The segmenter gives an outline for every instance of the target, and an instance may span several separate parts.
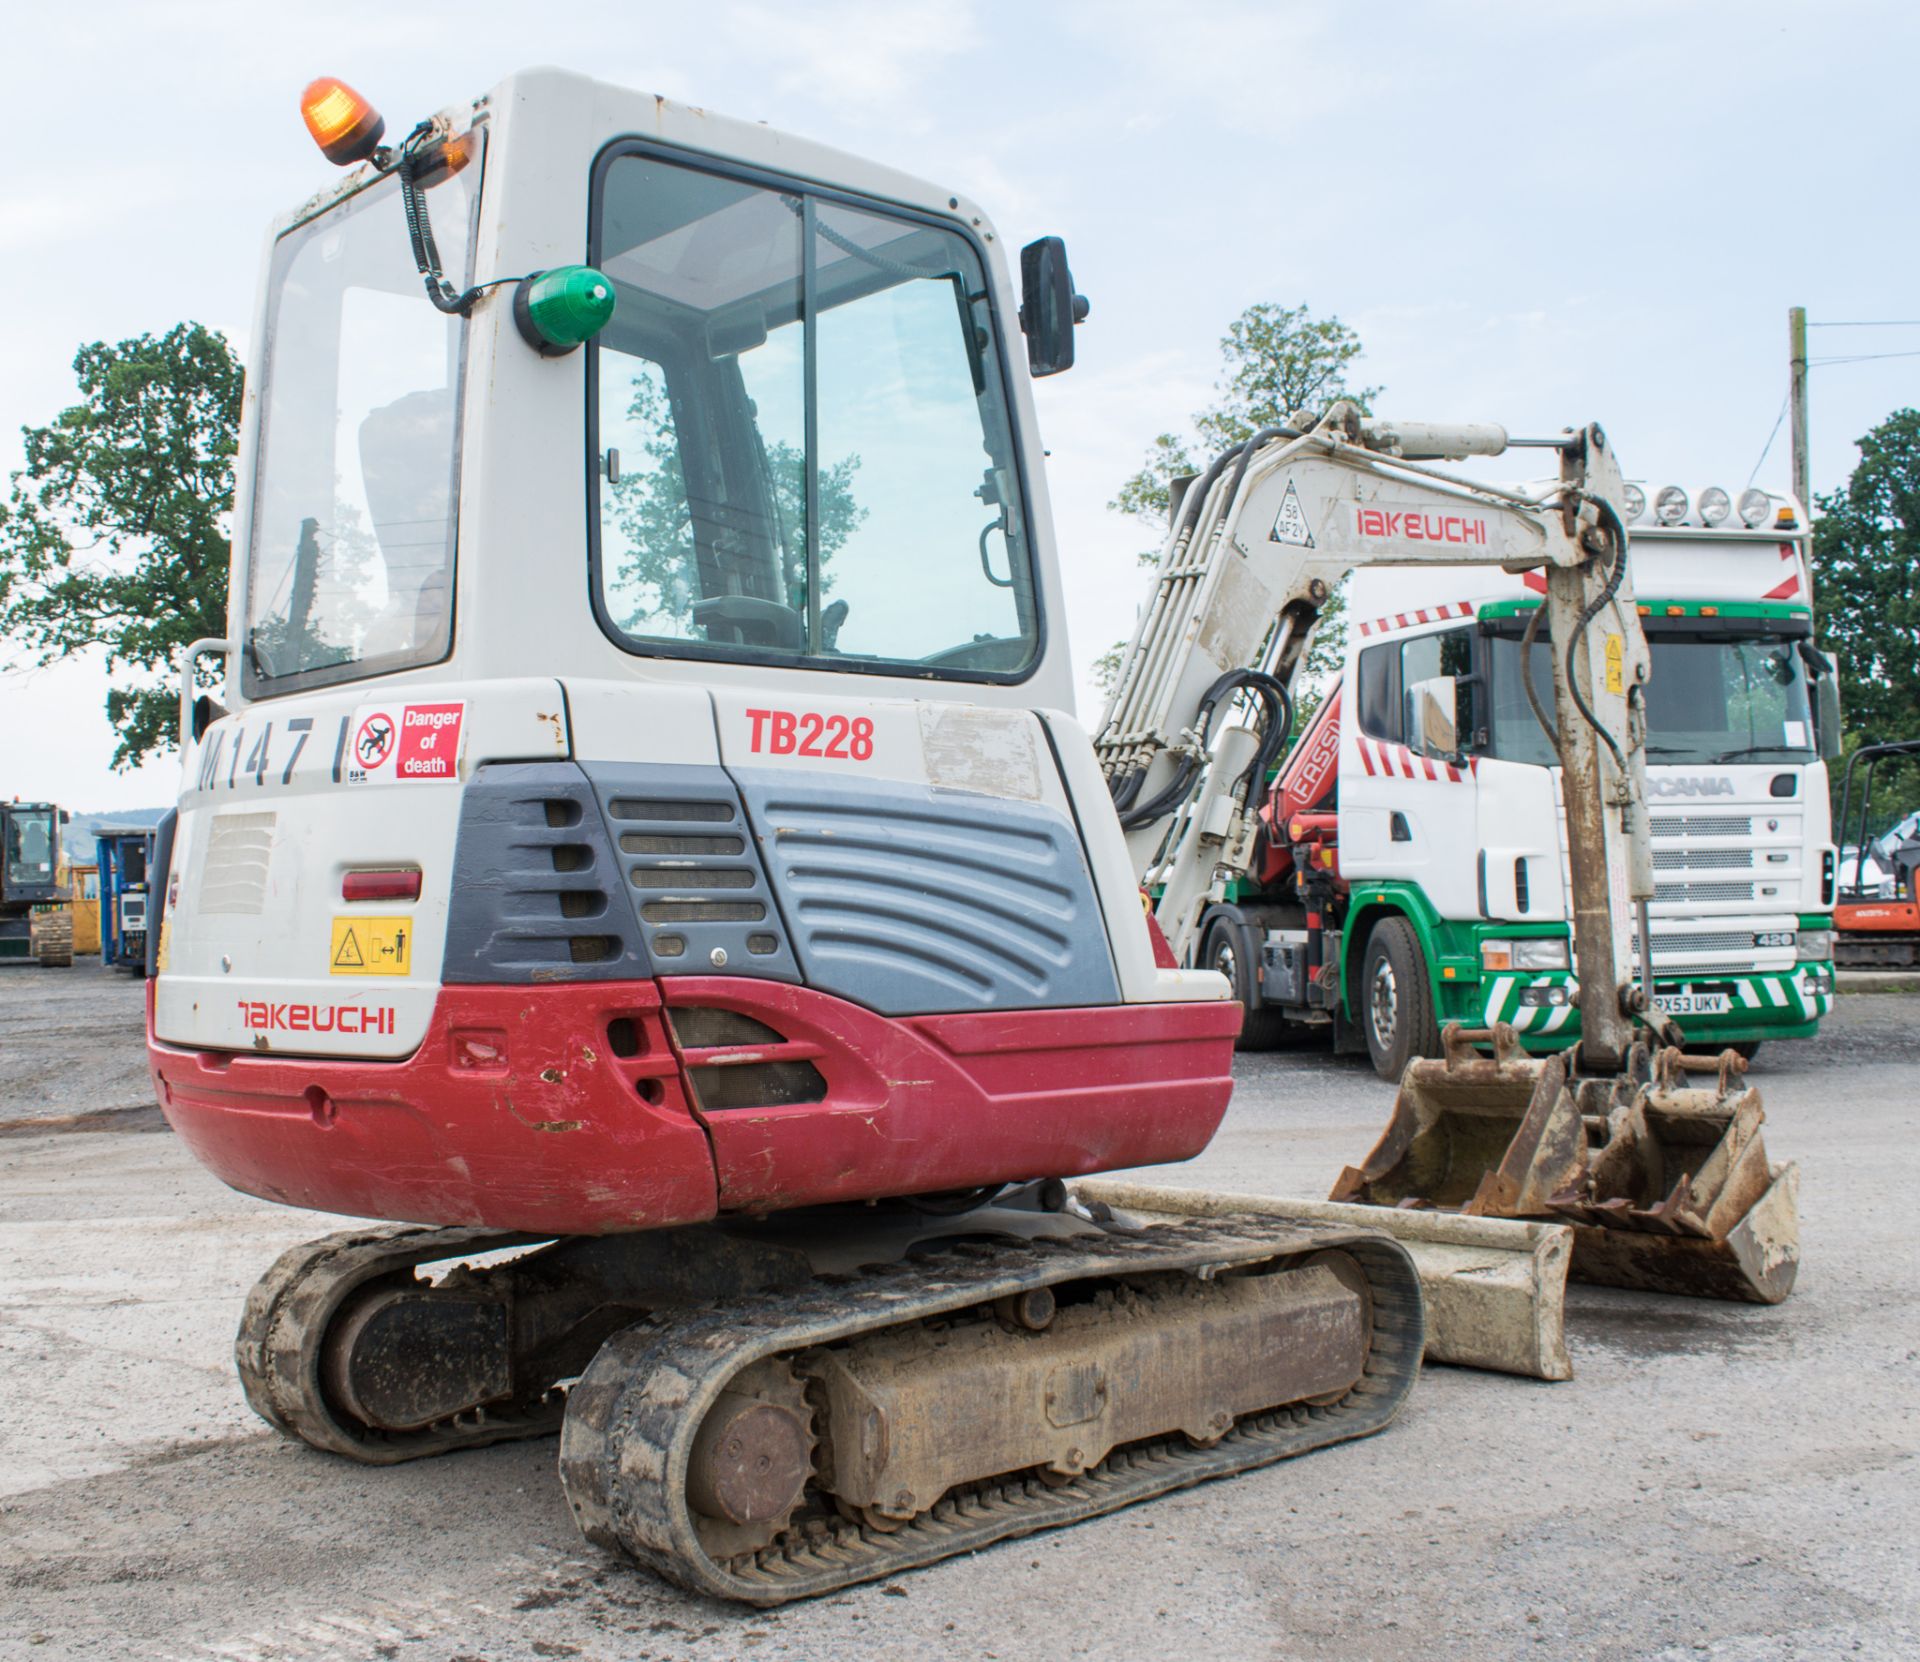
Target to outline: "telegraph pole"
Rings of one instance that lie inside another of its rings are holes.
[[[1807,320],[1805,308],[1796,306],[1789,309],[1791,466],[1791,486],[1801,505],[1802,513],[1811,518],[1810,460],[1808,447]]]

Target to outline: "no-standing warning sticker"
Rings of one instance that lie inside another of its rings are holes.
[[[343,778],[350,785],[378,782],[457,779],[465,703],[448,703],[363,706],[355,714]]]
[[[393,749],[396,730],[394,718],[384,711],[378,711],[364,717],[359,724],[353,740],[355,765],[362,770],[377,768],[387,760]]]

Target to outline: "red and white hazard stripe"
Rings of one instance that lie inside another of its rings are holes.
[[[1366,776],[1394,777],[1442,783],[1462,783],[1476,767],[1478,759],[1470,759],[1466,770],[1453,763],[1417,754],[1405,745],[1385,742],[1356,734],[1355,740]]]
[[[1359,628],[1362,638],[1394,630],[1407,629],[1455,618],[1465,618],[1473,615],[1473,606],[1469,603],[1442,603],[1432,607],[1361,622]]]
[[[1779,545],[1780,558],[1795,562],[1795,571],[1776,586],[1766,591],[1761,598],[1771,601],[1780,601],[1793,598],[1799,593],[1801,585],[1798,563],[1798,552],[1793,544],[1784,542]]]

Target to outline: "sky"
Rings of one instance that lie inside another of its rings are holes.
[[[332,176],[301,128],[296,97],[315,74],[343,75],[399,128],[533,63],[552,63],[822,140],[948,185],[983,204],[1008,246],[1059,233],[1092,309],[1072,372],[1037,384],[1076,660],[1082,666],[1130,630],[1143,579],[1132,558],[1155,539],[1106,507],[1158,431],[1177,430],[1212,397],[1226,324],[1258,300],[1338,314],[1366,343],[1359,380],[1386,388],[1375,407],[1400,418],[1496,421],[1523,435],[1601,420],[1633,477],[1738,490],[1754,475],[1787,390],[1786,309],[1804,304],[1812,320],[1811,452],[1816,493],[1845,483],[1860,434],[1920,396],[1920,327],[1838,327],[1920,319],[1920,230],[1911,207],[1912,65],[1920,51],[1920,9],[1896,1],[1622,0],[1581,8],[1492,0],[1337,7],[1286,0],[1148,5],[1131,0],[728,0],[423,7],[337,3],[301,9],[201,0],[98,0],[86,6],[11,8],[0,98],[14,156],[0,168],[0,473],[22,465],[18,432],[72,402],[74,349],[196,320],[224,330],[244,357],[265,226]],[[173,760],[115,775],[101,663],[87,657],[36,670],[0,641],[0,792],[87,810],[157,805],[175,792]],[[1789,455],[1782,425],[1755,482],[1784,489]]]

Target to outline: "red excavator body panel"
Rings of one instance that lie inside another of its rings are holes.
[[[1228,1001],[888,1017],[805,987],[738,977],[674,977],[565,986],[445,986],[423,1044],[406,1060],[387,1062],[186,1050],[155,1039],[148,1007],[149,1063],[166,1118],[197,1158],[233,1187],[277,1202],[358,1216],[556,1234],[610,1234],[702,1221],[723,1212],[757,1213],[1191,1159],[1212,1139],[1231,1095],[1231,1060],[1241,1007]],[[727,1011],[771,1029],[778,1041],[689,1047],[674,1035],[674,1011]]]

